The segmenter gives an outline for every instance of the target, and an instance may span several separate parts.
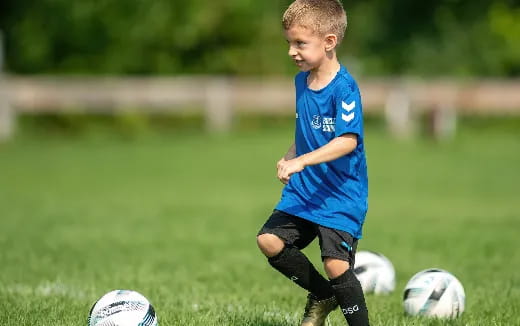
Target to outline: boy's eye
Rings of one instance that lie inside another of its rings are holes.
[[[302,47],[306,45],[306,42],[304,41],[294,41],[286,40],[287,44],[291,45],[292,44],[297,47]]]

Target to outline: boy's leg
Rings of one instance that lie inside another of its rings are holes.
[[[332,288],[328,280],[319,273],[308,259],[300,250],[306,247],[316,236],[316,227],[311,223],[307,221],[283,212],[275,210],[258,234],[257,239],[259,248],[267,257],[270,265],[294,282],[314,295],[318,300],[330,298],[334,296]],[[277,241],[282,241],[283,247],[278,244]],[[280,252],[276,249],[281,247]]]
[[[342,313],[350,326],[369,326],[368,312],[363,292],[360,283],[353,272],[351,268],[348,268],[343,274],[336,278],[332,279],[330,281],[337,300],[341,308]]]
[[[345,318],[349,326],[369,326],[368,312],[363,292],[360,283],[353,272],[355,252],[358,241],[346,232],[323,227],[319,227],[319,232],[320,246],[325,270],[330,279],[330,283]]]

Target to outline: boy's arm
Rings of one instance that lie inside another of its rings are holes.
[[[294,142],[289,148],[287,152],[277,163],[277,168],[279,171],[281,163],[294,159],[296,156],[296,146]]]
[[[283,159],[286,160],[290,160],[295,158],[296,156],[296,146],[294,142],[290,147],[287,152],[284,156]]]
[[[332,161],[350,153],[357,147],[357,135],[348,133],[349,134],[344,134],[335,138],[325,145],[313,151],[295,158],[295,151],[292,159],[285,160],[285,157],[279,161],[277,165],[278,171],[278,178],[282,183],[287,184],[291,175],[301,171],[307,166]],[[295,146],[293,145],[286,155],[287,156],[291,150]]]

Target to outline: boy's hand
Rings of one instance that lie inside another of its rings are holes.
[[[305,166],[301,160],[297,158],[289,160],[285,160],[285,158],[283,158],[278,161],[277,166],[277,177],[283,184],[287,184],[291,175],[298,172],[302,171],[305,167]]]

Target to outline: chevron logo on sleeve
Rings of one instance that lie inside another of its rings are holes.
[[[347,122],[349,122],[354,119],[355,115],[355,113],[350,111],[354,110],[355,106],[356,108],[356,103],[354,99],[350,104],[345,103],[347,102],[342,101],[342,108],[348,112],[350,112],[351,113],[347,114],[342,113],[342,119]]]
[[[352,111],[356,106],[356,103],[354,99],[350,104],[345,103],[347,102],[342,101],[342,108],[344,109],[348,112]]]

